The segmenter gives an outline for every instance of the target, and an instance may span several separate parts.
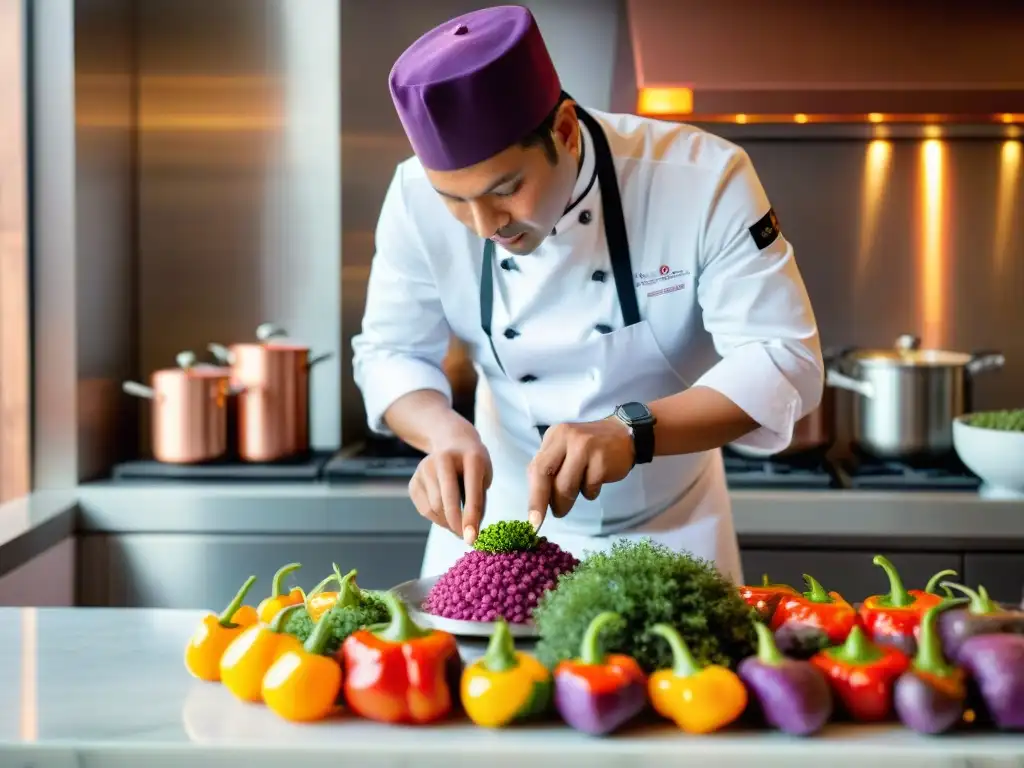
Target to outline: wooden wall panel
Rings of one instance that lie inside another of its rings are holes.
[[[0,502],[26,495],[30,489],[30,390],[28,232],[25,96],[25,59],[24,12],[22,0],[0,0]]]

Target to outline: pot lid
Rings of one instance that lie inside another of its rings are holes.
[[[943,350],[922,349],[900,350],[863,350],[855,351],[850,354],[850,358],[863,365],[872,366],[942,367],[957,367],[964,366],[972,360],[973,356],[966,353]]]

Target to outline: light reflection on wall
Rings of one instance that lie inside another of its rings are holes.
[[[946,146],[941,140],[931,139],[921,144],[921,214],[919,222],[920,236],[918,251],[919,279],[919,304],[921,336],[922,345],[926,347],[939,347],[945,342],[946,319],[946,280],[948,272],[945,225],[945,198]]]
[[[872,254],[876,250],[874,241],[883,199],[888,181],[892,152],[892,143],[882,140],[872,140],[867,147],[864,174],[862,185],[862,199],[861,203],[862,219],[855,273],[856,286],[858,291],[869,273]]]
[[[25,742],[35,742],[38,738],[38,690],[37,686],[38,634],[38,610],[30,607],[20,609],[21,629],[21,666],[20,726],[19,731],[21,740]]]
[[[1021,141],[1009,140],[1003,143],[1001,151],[997,200],[996,231],[994,243],[995,247],[995,256],[994,279],[1002,279],[1008,266],[1014,223],[1021,215],[1014,216],[1014,212],[1019,204],[1017,200],[1020,179],[1022,146]]]

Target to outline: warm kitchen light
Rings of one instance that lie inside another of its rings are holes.
[[[641,115],[677,115],[688,114],[693,111],[693,93],[691,89],[678,87],[669,87],[667,88],[643,88],[639,91],[637,112]]]
[[[737,114],[735,119],[738,124],[747,124],[747,115],[743,114]]]
[[[1020,141],[1010,140],[1002,143],[998,184],[995,235],[995,264],[994,275],[996,279],[1002,278],[1009,261],[1011,236],[1015,220],[1014,212],[1017,200],[1021,171],[1022,145]]]
[[[942,137],[942,129],[938,126],[930,125],[924,127],[923,132],[925,137],[929,139],[936,139]]]
[[[922,330],[922,346],[935,347],[945,343],[946,299],[945,282],[947,269],[945,243],[946,238],[944,209],[945,187],[945,146],[941,141],[929,140],[922,143],[922,175],[921,179],[922,205],[920,224],[921,229],[918,259],[919,269],[921,326]]]
[[[883,122],[884,118],[883,114],[877,113],[870,113],[868,116],[869,121],[873,123],[878,123]]]
[[[855,266],[855,280],[858,286],[862,285],[868,278],[871,256],[875,252],[874,241],[879,213],[882,209],[882,204],[888,178],[892,153],[892,143],[881,140],[872,140],[867,149],[862,187],[862,197],[861,208],[863,216],[859,240],[858,254]]]
[[[808,123],[808,115],[801,113],[794,115],[794,121],[800,124]]]

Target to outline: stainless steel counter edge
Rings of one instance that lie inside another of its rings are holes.
[[[284,483],[132,483],[96,482],[65,492],[40,492],[0,506],[0,576],[7,573],[70,536],[96,534],[169,533],[177,534],[332,535],[395,535],[426,534],[429,525],[416,515],[402,483],[370,482],[347,485]],[[1024,501],[986,499],[967,492],[770,491],[743,490],[731,492],[736,530],[744,546],[764,545],[850,547],[882,542],[892,548],[980,551],[1019,550],[1024,546]]]

